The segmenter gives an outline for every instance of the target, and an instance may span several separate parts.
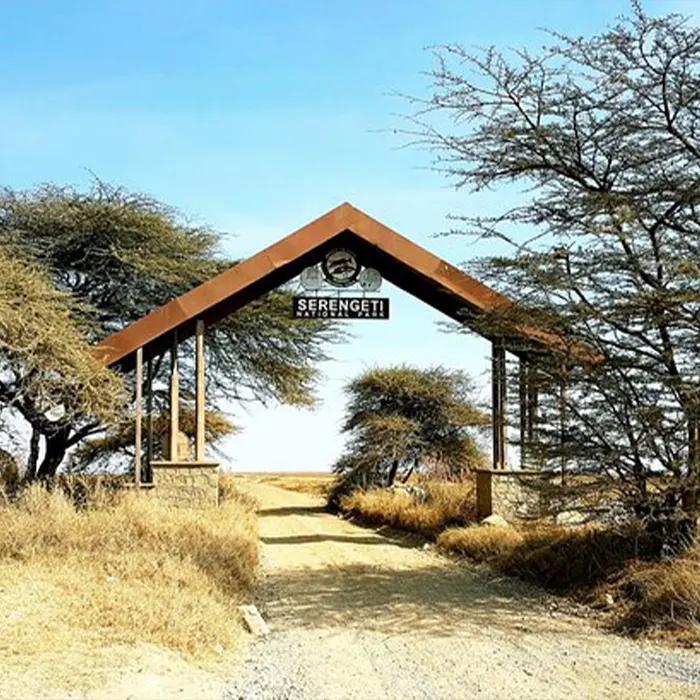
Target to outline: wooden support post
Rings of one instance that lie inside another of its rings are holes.
[[[528,452],[530,447],[528,440],[529,436],[528,426],[530,417],[529,394],[528,388],[529,372],[529,364],[525,358],[521,357],[519,361],[519,393],[520,453],[520,461],[522,469],[526,469],[529,461],[529,456]]]
[[[140,486],[142,479],[142,391],[143,379],[143,348],[139,347],[136,351],[136,376],[135,380],[136,384],[135,411],[135,483],[137,487]]]
[[[536,367],[529,363],[527,370],[528,374],[527,388],[528,392],[528,411],[527,440],[530,445],[535,445],[537,440],[537,428],[539,405],[539,388]]]
[[[501,437],[502,469],[508,468],[508,447],[507,424],[507,370],[505,346],[502,346],[500,354],[500,370],[499,374],[501,387],[500,388],[501,403],[500,412],[501,419],[500,423],[501,429]]]
[[[562,377],[560,382],[559,409],[560,424],[559,429],[560,457],[561,485],[564,485],[566,472],[567,458],[566,432],[568,427],[567,394],[568,386],[567,376],[568,372],[568,368],[564,365],[562,369]]]
[[[151,464],[153,460],[153,367],[152,358],[149,356],[147,363],[146,407],[147,415],[147,439],[146,446],[147,454],[147,477],[150,481],[152,478]]]
[[[526,442],[528,446],[528,464],[529,468],[542,468],[538,444],[538,434],[537,429],[539,405],[539,391],[537,369],[532,363],[528,363],[527,370],[527,403]]]
[[[492,439],[493,446],[492,451],[492,466],[493,470],[500,469],[502,460],[500,436],[500,391],[499,372],[498,349],[495,342],[492,342],[492,356],[491,360],[492,370]]]
[[[178,460],[179,413],[179,386],[178,363],[178,332],[176,328],[173,332],[173,339],[171,351],[170,394],[170,424],[169,447],[169,460],[173,462]]]
[[[195,459],[198,463],[204,461],[205,443],[205,381],[204,358],[204,321],[198,320],[196,324],[196,430]]]
[[[493,341],[492,346],[492,413],[493,435],[493,469],[505,469],[507,462],[506,409],[506,367],[505,348],[502,341]]]

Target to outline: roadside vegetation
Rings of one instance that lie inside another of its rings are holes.
[[[473,522],[475,518],[475,492],[473,480],[465,479],[457,481],[423,480],[415,487],[424,491],[424,502],[418,501],[410,493],[400,490],[392,491],[384,489],[356,490],[342,497],[340,501],[340,511],[360,522],[371,525],[387,525],[391,527],[417,533],[428,538],[435,538],[448,527]]]
[[[473,469],[485,463],[473,440],[454,440],[448,461],[440,458],[450,431],[462,436],[465,426],[445,420],[455,404],[450,388],[451,372],[431,369],[432,387],[423,371],[408,367],[370,370],[348,385],[349,401],[347,427],[361,426],[337,468],[338,480],[328,494],[329,505],[361,523],[413,532],[435,542],[438,550],[447,555],[467,558],[609,611],[612,626],[631,633],[663,633],[685,643],[700,643],[700,546],[694,544],[682,554],[659,562],[658,535],[636,517],[615,528],[598,524],[570,527],[555,525],[551,518],[517,523],[503,527],[476,524],[476,496]],[[389,418],[398,406],[405,415],[399,422]],[[396,474],[402,474],[403,486],[393,484]],[[459,375],[460,386],[469,386],[463,375]],[[375,422],[383,428],[375,435]],[[410,421],[410,433],[402,428]]]
[[[442,554],[487,565],[494,570],[534,583],[603,611],[608,617],[608,624],[619,632],[642,634],[692,646],[700,646],[700,545],[696,543],[681,555],[661,561],[656,557],[653,540],[637,522],[615,529],[594,524],[572,527],[559,526],[547,521],[513,523],[507,527],[480,525],[475,522],[475,492],[471,481],[450,482],[426,480],[419,485],[425,491],[425,502],[419,502],[409,493],[384,489],[356,490],[340,499],[340,511],[357,522],[374,526],[385,526],[416,533],[433,542]]]
[[[254,504],[226,482],[222,491],[223,503],[218,507],[195,510],[167,507],[151,494],[95,487],[91,483],[79,489],[74,482],[71,489],[56,487],[52,492],[37,484],[24,489],[14,501],[0,502],[0,607],[7,612],[0,620],[0,653],[3,658],[3,676],[10,685],[13,678],[51,678],[51,686],[75,689],[99,685],[102,677],[148,645],[173,651],[194,664],[214,667],[241,643],[244,632],[237,605],[249,601],[256,574],[258,547]]]
[[[513,527],[476,526],[449,528],[437,537],[437,547],[441,552],[485,563],[497,570],[572,596],[609,612],[612,625],[620,631],[660,636],[695,645],[700,645],[700,546],[697,542],[682,555],[663,561],[655,560],[653,543],[641,527],[632,525],[614,530],[592,525],[570,528],[541,523]]]

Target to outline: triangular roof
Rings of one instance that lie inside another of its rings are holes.
[[[135,350],[145,347],[147,354],[157,354],[169,345],[171,332],[177,327],[180,341],[192,334],[197,320],[202,319],[208,324],[216,322],[258,297],[296,277],[306,267],[320,261],[327,251],[337,246],[350,247],[357,253],[363,264],[377,268],[384,278],[461,323],[495,307],[510,303],[507,298],[346,202],[249,258],[242,261],[179,297],[168,302],[103,340],[95,349],[95,354],[107,365],[132,366]],[[534,328],[519,328],[520,334],[536,344],[550,349],[561,344],[562,338]]]

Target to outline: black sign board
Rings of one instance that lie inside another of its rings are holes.
[[[293,317],[298,318],[368,319],[389,319],[389,298],[357,297],[328,297],[316,296],[312,297],[298,296],[293,298]]]

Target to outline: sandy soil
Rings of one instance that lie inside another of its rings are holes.
[[[456,564],[422,548],[410,539],[386,537],[323,512],[321,499],[249,481],[245,486],[259,501],[265,579],[260,604],[272,630],[270,636],[252,646],[245,662],[226,692],[227,699],[338,698],[485,698],[590,699],[700,698],[700,655],[691,651],[668,650],[603,633],[591,621],[559,611],[557,601],[531,586],[463,564]]]
[[[241,663],[241,652],[230,656],[224,669],[218,672],[203,669],[189,662],[176,653],[151,644],[107,645],[97,638],[91,647],[78,634],[75,642],[59,648],[38,654],[32,667],[15,663],[11,656],[5,657],[8,663],[0,667],[0,700],[214,700],[222,697],[232,667],[239,667]]]

